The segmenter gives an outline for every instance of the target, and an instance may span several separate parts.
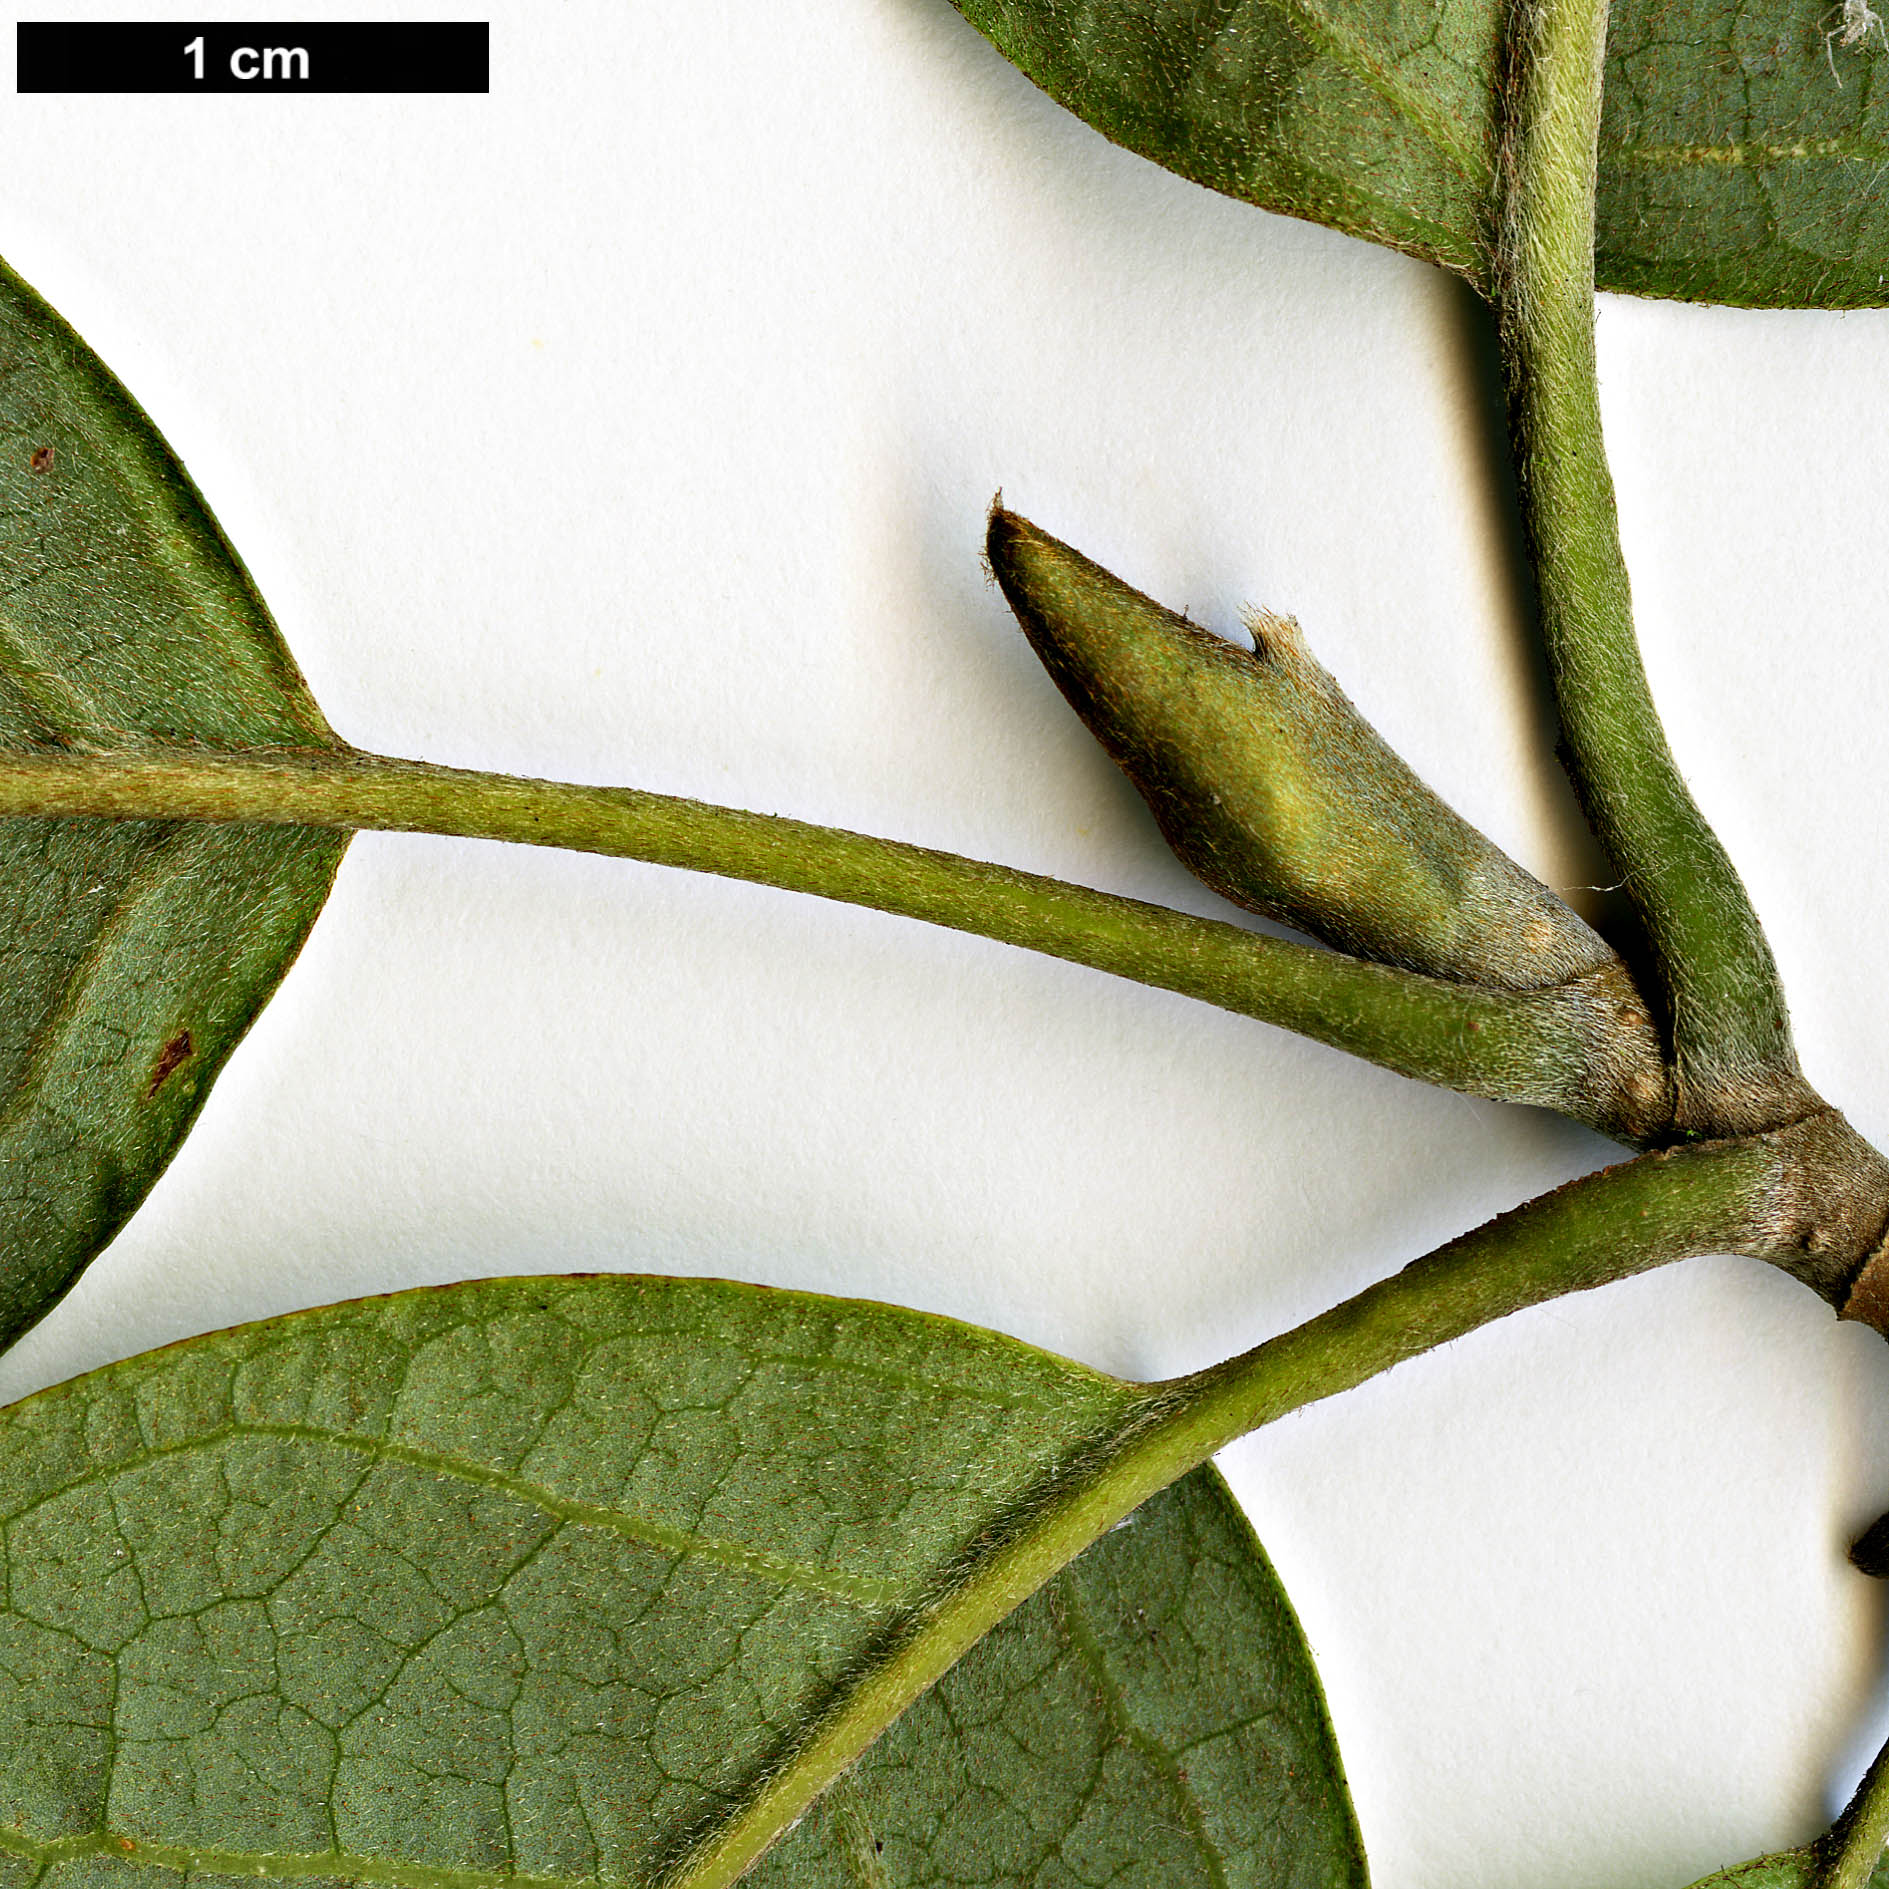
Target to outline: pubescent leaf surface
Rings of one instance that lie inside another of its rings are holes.
[[[1600,149],[1596,274],[1600,288],[1751,306],[1847,307],[1889,305],[1889,50],[1881,28],[1853,18],[1845,45],[1845,8],[1828,0],[1770,0],[1763,6],[1711,0],[1617,0],[1610,24]]]
[[[345,840],[327,831],[12,819],[0,824],[0,1344],[43,1315],[131,1214],[190,1127],[216,1073],[293,958],[326,896]],[[155,744],[224,750],[336,747],[251,581],[189,480],[142,411],[85,344],[35,293],[0,263],[0,748],[111,753]]]
[[[1489,0],[954,0],[963,14],[1037,84],[1107,137],[1193,180],[1260,205],[1405,250],[1486,283],[1495,178],[1505,9]],[[1860,1],[1786,0],[1761,7],[1702,0],[1618,0],[1610,24],[1596,228],[1598,286],[1627,292],[1766,306],[1889,305],[1889,39]]]
[[[1497,129],[1492,81],[1504,12],[1496,0],[1151,0],[954,0],[961,13],[1039,86],[1109,138],[1195,181],[1254,203],[1381,242],[1479,278],[1495,171]]]
[[[1015,1613],[897,1723],[750,1878],[756,1889],[934,1889],[1107,1884],[1122,1889],[1364,1889],[1367,1874],[1318,1686],[1295,1619],[1259,1546],[1216,1472],[1205,1466],[1150,1501]]]
[[[1047,1487],[1141,1403],[1141,1391],[994,1335],[912,1312],[715,1282],[604,1277],[480,1282],[313,1311],[193,1341],[96,1372],[0,1412],[0,1857],[7,1888],[292,1877],[458,1889],[513,1883],[687,1884],[692,1861],[877,1660],[957,1564],[1027,1518]],[[978,1646],[758,1870],[764,1884],[1361,1886],[1364,1866],[1317,1685],[1284,1597],[1222,1487],[1204,1470],[1147,1506]]]

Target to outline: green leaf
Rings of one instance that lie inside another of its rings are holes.
[[[1717,1873],[1693,1885],[1691,1889],[1804,1889],[1809,1881],[1813,1860],[1808,1850],[1770,1855]]]
[[[1002,1624],[898,1722],[750,1879],[757,1889],[860,1889],[860,1885],[1129,1883],[1164,1889],[1363,1889],[1367,1872],[1317,1680],[1294,1617],[1260,1548],[1215,1471],[1205,1466],[1143,1506]]]
[[[1213,189],[1415,254],[1480,279],[1494,178],[1497,134],[1492,82],[1505,12],[1494,0],[1100,0],[954,0],[961,13],[1046,92],[1114,141]]]
[[[1810,1889],[1814,1882],[1817,1860],[1810,1847],[1763,1857],[1715,1874],[1693,1885],[1691,1889]],[[1889,1889],[1889,1860],[1884,1860],[1871,1875],[1868,1889]]]
[[[220,1067],[292,960],[325,897],[345,841],[332,832],[35,819],[0,823],[0,1344],[49,1310],[142,1199],[191,1125]],[[222,751],[336,747],[251,581],[189,480],[141,410],[84,343],[20,280],[0,264],[0,748],[29,752],[127,753],[154,743]]]
[[[1110,139],[1215,190],[1407,251],[1486,283],[1497,146],[1504,8],[1482,0],[955,0],[961,12],[1040,87]],[[1845,46],[1843,9],[1829,0],[1783,0],[1773,8],[1728,8],[1718,0],[1621,0],[1612,17],[1600,157],[1596,273],[1600,288],[1752,305],[1853,306],[1889,304],[1889,41],[1856,10]]]
[[[1722,0],[1619,0],[1611,21],[1601,137],[1596,269],[1602,288],[1755,306],[1867,306],[1889,304],[1889,56],[1879,27],[1869,27],[1852,45],[1841,44],[1842,7],[1831,0],[1776,0],[1763,7],[1726,6]]]
[[[606,1277],[479,1282],[313,1311],[200,1339],[93,1373],[0,1412],[0,1856],[19,1858],[16,1882],[100,1889],[163,1871],[474,1889],[505,1882],[725,1885],[754,1859],[716,1846],[759,1794],[814,1775],[834,1716],[863,1701],[889,1719],[904,1701],[874,1690],[970,1561],[1028,1533],[1034,1515],[1150,1409],[1150,1394],[988,1333],[912,1312],[715,1282]],[[1362,1884],[1362,1865],[1315,1679],[1271,1573],[1212,1475],[1199,1474],[1115,1533],[967,1660],[761,1877],[771,1882],[964,1882],[1071,1882],[1076,1860],[1164,1859],[1117,1882]]]

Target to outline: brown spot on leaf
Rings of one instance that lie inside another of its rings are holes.
[[[194,1046],[190,1030],[182,1029],[164,1045],[157,1058],[146,1094],[146,1100],[154,1099],[170,1075],[193,1054]]]
[[[34,450],[29,461],[30,470],[37,475],[52,471],[55,461],[55,448],[50,445],[42,445]]]

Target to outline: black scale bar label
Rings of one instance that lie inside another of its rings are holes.
[[[486,93],[489,88],[489,26],[485,23],[112,23],[56,24],[17,23],[17,93],[319,92],[324,93]]]

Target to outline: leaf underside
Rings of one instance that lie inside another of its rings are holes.
[[[0,1412],[0,1889],[150,1880],[150,1871],[475,1889],[510,1881],[688,1884],[700,1850],[768,1777],[790,1767],[819,1716],[869,1680],[888,1638],[981,1539],[1026,1525],[1049,1480],[1138,1408],[1141,1392],[995,1335],[903,1310],[713,1282],[601,1277],[479,1282],[324,1309],[203,1338],[96,1372]],[[1001,1884],[1355,1889],[1365,1873],[1318,1686],[1283,1594],[1216,1477],[1200,1470],[1113,1532],[969,1654],[751,1878],[770,1885]]]
[[[748,1879],[758,1889],[878,1889],[878,1885],[1115,1885],[1122,1889],[1364,1889],[1367,1875],[1316,1679],[1283,1591],[1217,1473],[1205,1466],[1143,1506],[1009,1619],[891,1728],[819,1807]]]
[[[1596,268],[1600,288],[1749,306],[1852,307],[1889,305],[1889,59],[1878,27],[1845,46],[1841,7],[1822,0],[1779,0],[1764,6],[1726,6],[1723,0],[1619,0],[1611,20],[1601,133]]]
[[[1208,187],[1416,254],[1474,276],[1480,272],[1497,137],[1490,75],[1500,38],[1501,0],[1457,0],[1450,6],[1401,0],[953,0],[960,12],[1041,88],[1112,140]]]
[[[292,960],[324,900],[345,842],[336,833],[27,819],[0,828],[0,1345],[42,1316],[130,1215],[188,1131],[220,1067]],[[151,422],[82,341],[20,280],[0,264],[0,748],[110,752],[156,743],[228,750],[336,746],[243,567]]]
[[[954,0],[962,14],[1046,92],[1116,142],[1213,189],[1415,254],[1486,283],[1498,133],[1496,103],[1506,8],[1486,0]],[[1889,304],[1889,51],[1876,27],[1844,44],[1841,7],[1819,0],[1726,9],[1721,0],[1618,0],[1611,22],[1600,154],[1596,278],[1601,289],[1748,305],[1845,307]]]

